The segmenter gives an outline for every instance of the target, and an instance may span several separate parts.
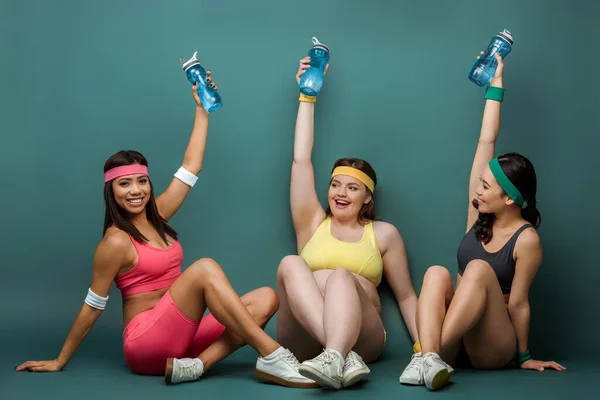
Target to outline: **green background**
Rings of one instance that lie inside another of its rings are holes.
[[[509,372],[456,374],[457,387],[446,393],[462,394],[496,382],[513,395],[519,382],[555,393],[570,381],[580,386],[586,375],[573,375],[580,363],[600,354],[598,314],[600,275],[594,245],[599,219],[595,208],[599,190],[598,53],[600,6],[593,1],[323,1],[42,1],[12,0],[0,4],[1,69],[0,123],[2,128],[1,169],[3,224],[0,240],[2,259],[0,334],[0,381],[10,398],[27,398],[51,389],[66,396],[105,396],[130,387],[146,397],[206,391],[255,390],[260,397],[316,394],[256,384],[251,375],[256,353],[246,348],[219,366],[201,383],[163,389],[160,378],[136,377],[127,371],[121,353],[121,299],[114,285],[108,307],[66,370],[58,374],[12,374],[11,367],[27,359],[51,359],[57,355],[90,284],[92,254],[101,237],[103,220],[102,169],[105,160],[120,149],[136,149],[148,157],[154,186],[162,191],[180,165],[193,121],[194,103],[178,57],[190,58],[196,49],[203,65],[212,71],[225,105],[211,116],[207,151],[200,179],[171,225],[180,233],[186,266],[202,256],[217,259],[240,294],[264,285],[274,286],[279,259],[296,251],[289,207],[289,180],[298,91],[294,75],[314,36],[331,48],[330,71],[316,107],[314,165],[319,196],[325,200],[329,171],[335,159],[349,156],[367,159],[377,171],[376,216],[397,226],[406,243],[413,281],[418,293],[426,267],[440,263],[456,273],[455,252],[466,225],[468,175],[480,128],[485,93],[465,77],[473,61],[494,34],[507,27],[515,36],[514,50],[506,59],[504,101],[498,152],[518,151],[532,159],[539,178],[538,205],[544,219],[540,230],[545,258],[531,291],[531,350],[535,357],[559,361],[571,368],[564,373]],[[401,387],[396,379],[408,361],[410,342],[391,293],[384,283],[382,290],[388,345],[381,363],[372,365],[371,381],[344,395],[427,395],[426,389]],[[275,336],[273,320],[266,331]]]

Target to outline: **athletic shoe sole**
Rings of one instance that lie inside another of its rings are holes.
[[[431,385],[427,385],[427,387],[431,390],[437,390],[445,386],[449,383],[450,378],[450,374],[447,369],[442,369],[435,375],[432,381]]]
[[[289,381],[277,376],[258,369],[255,369],[256,376],[262,379],[274,382],[278,384],[286,387],[295,388],[318,388],[321,386],[316,382],[303,382]]]
[[[361,368],[351,373],[344,376],[343,375],[342,382],[342,386],[344,387],[348,387],[353,385],[365,377],[371,372],[368,368]]]
[[[301,365],[299,369],[300,374],[305,377],[313,380],[319,384],[324,387],[335,389],[340,389],[341,385],[341,378],[339,381],[332,378],[324,374],[316,369],[306,365]]]

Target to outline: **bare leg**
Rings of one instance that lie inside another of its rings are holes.
[[[209,259],[202,259],[191,265],[172,285],[169,293],[180,311],[191,320],[200,321],[207,307],[211,310],[212,316],[224,326],[228,332],[216,346],[201,355],[210,364],[215,362],[246,342],[260,354],[256,364],[255,372],[258,377],[289,387],[303,388],[316,387],[317,383],[302,376],[298,370],[299,363],[293,355],[265,333],[230,285],[225,275],[217,263]],[[168,358],[165,373],[165,383],[171,384],[196,380],[203,374],[204,366],[200,358]],[[272,315],[275,310],[271,310],[267,313]]]
[[[449,361],[455,359],[460,346],[449,348],[442,348],[441,344],[442,328],[448,307],[451,302],[454,295],[454,290],[451,277],[449,271],[445,268],[441,266],[432,266],[426,272],[418,301],[417,310],[417,324],[422,352],[424,354],[431,352],[440,354],[443,359]]]
[[[384,340],[384,330],[380,315],[363,288],[356,278],[346,268],[338,268],[329,276],[325,290],[325,322],[326,348],[336,350],[345,357],[351,348],[356,348],[357,352],[363,356],[367,362],[378,358],[383,348]]]
[[[323,296],[315,277],[304,260],[298,256],[287,256],[281,262],[277,274],[277,293],[282,303],[277,314],[277,335],[286,341],[286,346],[293,345],[284,339],[292,335],[298,337],[292,333],[298,331],[297,326],[288,326],[292,321],[301,326],[304,331],[308,333],[313,340],[308,340],[310,345],[316,341],[321,346],[325,346],[325,334],[323,326],[324,303]]]
[[[439,266],[432,266],[426,272],[417,305],[417,314],[416,319],[421,348],[421,354],[416,354],[411,357],[411,361],[407,366],[400,377],[400,383],[412,385],[420,385],[424,384],[431,390],[436,390],[447,384],[453,374],[453,370],[446,362],[455,360],[460,346],[448,347],[442,346],[441,341],[443,327],[448,307],[453,298],[454,290],[450,273],[446,268]]]
[[[267,323],[275,313],[278,307],[278,300],[273,290],[267,287],[263,287],[250,292],[241,297],[241,300],[258,325],[263,329]],[[221,338],[213,343],[197,357],[203,362],[205,371],[215,364],[228,356],[236,350],[245,345],[244,340],[229,330],[226,330]]]
[[[453,346],[463,340],[465,345],[465,349],[474,367],[485,369],[503,368],[515,354],[516,348],[516,336],[508,314],[504,298],[496,276],[492,268],[487,262],[480,260],[474,260],[468,264],[448,310],[442,331],[441,340],[441,347]]]
[[[171,297],[179,309],[191,320],[200,321],[207,307],[219,322],[223,324],[230,331],[252,347],[263,357],[272,353],[280,347],[278,343],[266,334],[256,322],[230,284],[224,273],[216,262],[210,259],[201,259],[190,266],[173,284],[169,289]]]
[[[360,351],[368,361],[376,359],[382,352],[384,341],[384,332],[383,325],[378,312],[358,280],[351,272],[344,268],[338,268],[329,274],[325,287],[324,322],[326,342],[325,350],[313,359],[304,361],[299,372],[304,376],[314,380],[322,386],[336,389],[349,386],[366,376],[370,371],[360,356]],[[355,346],[357,351],[350,352]]]

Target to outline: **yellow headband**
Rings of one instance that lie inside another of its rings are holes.
[[[358,169],[351,167],[345,166],[335,167],[331,177],[332,178],[337,175],[345,175],[350,176],[357,179],[363,183],[373,194],[375,185],[373,180],[366,174]]]

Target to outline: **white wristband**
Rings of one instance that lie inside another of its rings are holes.
[[[198,178],[197,176],[190,172],[182,166],[178,169],[178,171],[173,175],[177,178],[189,186],[192,187],[194,186]]]
[[[107,303],[108,297],[103,297],[99,296],[92,291],[89,287],[88,292],[88,293],[85,299],[85,303],[94,308],[101,309],[99,310],[104,310]]]

